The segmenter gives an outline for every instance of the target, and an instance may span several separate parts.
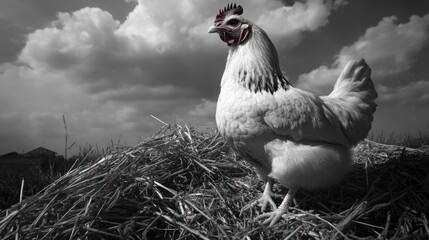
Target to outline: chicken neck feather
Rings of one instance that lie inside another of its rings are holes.
[[[265,32],[256,25],[252,25],[251,35],[245,43],[230,47],[225,73],[229,70],[235,80],[236,79],[244,86],[248,88],[255,93],[264,91],[273,93],[280,89],[287,90],[291,84],[287,80],[282,73],[280,69],[277,51],[273,44]],[[223,85],[224,79],[222,79],[221,85]]]

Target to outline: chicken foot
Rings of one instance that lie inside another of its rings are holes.
[[[264,218],[268,218],[262,223],[265,224],[269,224],[269,226],[273,226],[282,216],[284,214],[288,211],[291,204],[298,189],[296,188],[290,188],[288,192],[282,202],[280,206],[276,209],[275,209],[271,212],[265,213],[260,215],[255,218],[255,220],[259,220]]]
[[[273,191],[272,193],[273,179],[268,179],[266,183],[264,191],[261,197],[258,199],[248,204],[242,208],[240,212],[242,213],[247,210],[259,204],[261,204],[261,210],[263,213],[266,209],[268,204],[271,206],[272,210],[276,210],[277,208],[276,204],[275,203],[272,198],[274,195]]]

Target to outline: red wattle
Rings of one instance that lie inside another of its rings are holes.
[[[239,41],[240,44],[244,42],[245,41],[247,37],[249,32],[247,28],[243,29],[242,29],[240,34]]]
[[[220,37],[222,41],[226,42],[228,46],[231,46],[235,41],[235,39],[231,37],[225,32],[222,33],[224,34],[220,34]]]

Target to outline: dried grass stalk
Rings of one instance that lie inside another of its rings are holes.
[[[400,153],[385,152],[386,146],[365,143],[358,146],[355,151],[356,164],[354,169],[341,184],[333,188],[316,192],[299,191],[296,198],[298,205],[287,215],[285,220],[273,227],[268,228],[252,220],[259,212],[257,207],[240,215],[241,208],[261,193],[262,183],[251,167],[234,154],[216,132],[201,134],[188,126],[166,126],[156,134],[133,147],[124,147],[107,153],[93,162],[83,161],[75,166],[70,171],[37,194],[27,198],[8,209],[0,212],[0,239],[14,239],[17,233],[23,239],[222,239],[261,239],[332,238],[340,237],[354,239],[371,236],[388,238],[397,237],[429,237],[429,231],[426,215],[429,211],[429,180],[427,176],[429,169],[428,154],[424,152],[404,150]],[[276,191],[285,194],[285,189],[278,187]]]

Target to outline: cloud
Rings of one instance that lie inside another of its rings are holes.
[[[109,13],[97,8],[85,8],[72,13],[60,13],[57,20],[49,27],[35,31],[28,36],[28,40],[19,57],[20,62],[39,72],[55,72],[61,74],[65,77],[85,86],[86,90],[95,93],[130,88],[130,86],[139,86],[147,88],[156,88],[167,85],[174,85],[179,91],[196,90],[194,86],[202,87],[201,81],[194,75],[204,75],[204,69],[200,67],[195,69],[196,74],[190,71],[182,71],[189,66],[201,66],[200,55],[205,51],[191,51],[199,43],[182,41],[187,37],[187,22],[192,20],[181,21],[182,15],[173,9],[181,7],[165,9],[160,1],[146,1],[139,3],[122,24],[116,21]],[[209,51],[219,63],[219,67],[223,65],[220,55]],[[186,6],[182,6],[182,12],[190,11]],[[205,38],[214,37],[208,35],[205,28]],[[218,79],[211,78],[213,83]],[[174,2],[177,6],[180,2]]]
[[[210,115],[210,117],[214,117],[213,113],[215,112],[216,108],[216,102],[207,100],[208,99],[202,99],[202,102],[189,112],[189,115],[196,116],[205,116]]]
[[[0,125],[9,127],[0,129],[0,141],[10,143],[1,147],[1,151],[14,150],[13,145],[28,150],[41,145],[54,148],[57,152],[63,150],[64,130],[62,124],[62,114],[66,116],[69,132],[69,142],[76,140],[78,145],[89,143],[107,143],[121,136],[133,145],[139,137],[152,132],[160,126],[150,115],[152,114],[167,122],[182,120],[193,124],[214,127],[214,113],[221,75],[225,65],[227,48],[217,37],[206,33],[208,28],[212,24],[218,8],[223,7],[228,2],[189,0],[180,1],[162,0],[138,0],[134,8],[123,21],[118,21],[110,12],[94,7],[87,7],[71,12],[58,13],[55,20],[28,34],[24,45],[17,58],[17,62],[0,64]],[[268,34],[298,44],[305,32],[314,31],[327,24],[327,16],[344,1],[332,1],[312,0],[304,2],[296,2],[293,8],[284,6],[280,1],[261,1],[251,0],[242,4],[245,9],[244,16],[267,28]],[[281,29],[272,29],[273,21],[280,21],[283,17],[288,20],[274,23]],[[293,29],[289,31],[285,24],[289,24]]]
[[[257,18],[256,23],[266,31],[276,40],[282,43],[278,43],[291,48],[295,46],[302,40],[304,32],[312,32],[324,26],[328,23],[328,17],[331,13],[334,10],[340,6],[346,4],[346,1],[339,0],[335,1],[326,1],[311,0],[303,2],[297,1],[291,6],[287,6],[277,0],[269,4],[265,3],[268,8]],[[264,8],[261,4],[257,9]]]
[[[301,74],[298,78],[297,83],[297,87],[304,89],[317,94],[327,94],[332,91],[335,82],[340,74],[343,67],[334,64],[335,67],[330,67],[323,65],[315,69],[310,72],[305,74]]]
[[[136,6],[122,23],[114,19],[110,13],[97,8],[84,8],[72,13],[59,13],[56,20],[46,28],[37,30],[28,35],[28,40],[19,57],[19,62],[26,65],[39,72],[56,72],[84,86],[87,91],[94,93],[112,92],[133,87],[142,88],[155,88],[147,92],[156,92],[155,89],[163,86],[173,86],[186,95],[192,95],[192,92],[200,92],[200,97],[212,98],[217,94],[213,91],[217,85],[219,72],[224,68],[225,53],[217,50],[222,43],[219,39],[206,33],[207,29],[212,23],[216,7],[223,6],[215,2],[204,3],[195,0],[179,1],[162,0],[156,1],[146,1],[138,0]],[[253,17],[275,38],[282,38],[283,43],[292,42],[289,46],[296,45],[302,38],[304,32],[313,31],[326,24],[330,12],[345,2],[339,0],[333,1],[311,0],[304,2],[297,2],[291,7],[286,7],[280,2],[248,1],[246,5],[245,17]],[[207,63],[199,59],[210,59],[210,68],[205,67]],[[271,26],[282,26],[275,29]]]
[[[144,1],[140,0],[123,23],[115,20],[111,14],[98,8],[86,8],[70,13],[58,13],[58,19],[48,27],[29,34],[28,40],[19,57],[19,61],[38,71],[51,71],[62,72],[66,77],[82,83],[91,91],[100,92],[130,85],[157,86],[168,84],[180,87],[191,88],[195,85],[202,87],[191,71],[181,71],[181,68],[201,65],[201,57],[214,58],[215,62],[219,62],[216,69],[206,68],[205,71],[213,71],[205,75],[212,76],[223,64],[223,55],[216,50],[221,42],[216,38],[206,33],[208,27],[212,24],[214,12],[214,3],[206,4],[194,0],[182,1]],[[291,38],[295,45],[302,37],[302,32],[313,31],[327,23],[327,18],[334,5],[343,1],[327,2],[320,0],[311,0],[304,3],[296,2],[293,7],[286,7],[280,2],[269,3],[257,1],[249,1],[249,12],[247,16],[254,16],[261,25],[274,37],[282,37],[286,42]],[[178,83],[177,78],[190,80],[183,83]],[[283,27],[272,29],[274,25]],[[195,69],[200,75],[205,74]],[[213,78],[210,82],[218,81]]]
[[[396,24],[396,17],[388,17],[384,18],[374,27],[368,28],[363,36],[349,46],[343,47],[336,57],[334,62],[330,67],[326,66],[321,66],[308,73],[300,75],[298,79],[298,86],[319,94],[326,94],[330,92],[339,74],[347,62],[352,59],[356,59],[365,58],[372,69],[372,78],[378,81],[387,81],[388,77],[409,70],[414,61],[417,54],[428,42],[429,34],[429,13],[422,17],[416,16],[411,16],[408,23],[400,24]]]
[[[344,64],[349,60],[357,57],[366,59],[373,67],[373,72],[376,77],[382,77],[403,72],[409,69],[415,60],[415,56],[424,46],[429,38],[429,13],[422,17],[416,16],[411,16],[408,23],[402,24],[396,24],[398,18],[394,17],[386,17],[376,26],[367,29],[364,35],[356,42],[352,45],[342,49],[339,54],[338,61],[340,65]]]
[[[97,8],[85,8],[71,14],[67,13],[59,13],[56,21],[52,22],[51,27],[41,29],[29,34],[27,44],[23,49],[19,57],[20,61],[30,66],[34,69],[50,71],[51,70],[66,70],[70,67],[74,67],[78,68],[83,65],[82,60],[90,60],[103,52],[111,55],[107,57],[116,57],[115,54],[120,46],[114,36],[115,29],[119,26],[119,22],[114,20],[110,14]],[[108,48],[115,51],[111,52],[104,51]]]
[[[391,104],[398,105],[396,104],[405,105],[410,107],[414,107],[418,105],[423,106],[427,106],[429,103],[429,81],[419,80],[421,81],[411,82],[404,86],[392,87],[386,86],[382,84],[379,84],[378,89],[380,95],[379,100],[386,104]]]

